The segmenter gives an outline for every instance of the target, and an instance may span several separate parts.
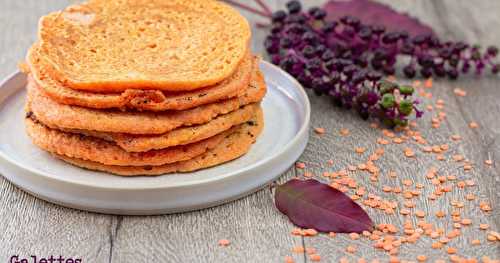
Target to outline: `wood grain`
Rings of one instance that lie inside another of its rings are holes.
[[[343,256],[353,260],[362,256],[367,259],[378,258],[385,262],[388,257],[372,248],[372,243],[364,239],[354,241],[342,234],[333,239],[325,235],[309,238],[302,238],[289,235],[294,226],[274,208],[272,193],[267,188],[247,197],[226,205],[195,212],[161,216],[139,217],[113,216],[82,212],[53,205],[35,198],[19,189],[0,177],[0,261],[7,261],[11,255],[62,255],[66,257],[81,257],[86,262],[282,262],[287,254],[293,257],[297,263],[310,261],[306,254],[292,254],[291,249],[295,246],[315,247],[325,262],[335,262]],[[478,230],[478,223],[489,223],[494,230],[500,230],[500,195],[498,189],[500,182],[498,162],[492,167],[483,166],[484,159],[500,159],[500,124],[498,120],[500,91],[498,77],[475,78],[470,75],[455,82],[436,81],[433,90],[433,101],[441,97],[446,103],[447,118],[438,130],[430,129],[431,112],[420,122],[420,128],[430,144],[448,143],[452,147],[446,157],[459,152],[475,164],[475,169],[467,174],[451,161],[439,162],[417,150],[415,160],[402,157],[402,146],[390,145],[385,148],[385,154],[377,163],[381,168],[380,183],[370,184],[367,173],[356,173],[356,180],[367,188],[369,192],[400,202],[404,201],[401,196],[381,192],[381,185],[398,186],[406,179],[425,184],[424,192],[431,190],[431,183],[423,177],[430,166],[437,166],[441,174],[453,174],[462,179],[474,179],[477,185],[465,191],[454,190],[438,201],[432,202],[423,197],[416,199],[417,208],[425,211],[430,215],[425,219],[435,222],[449,231],[452,227],[449,220],[438,220],[432,215],[439,210],[449,210],[451,200],[464,200],[464,193],[474,192],[478,199],[470,203],[476,204],[481,200],[489,200],[494,206],[493,213],[486,214],[468,202],[461,215],[474,219],[474,225],[464,228],[462,236],[449,244],[458,248],[461,256],[474,257],[488,256],[500,258],[500,248],[485,241],[485,232]],[[321,136],[311,133],[311,141],[300,160],[307,164],[307,169],[323,182],[322,172],[343,169],[348,165],[360,163],[379,146],[373,142],[382,135],[354,114],[333,107],[328,99],[311,95],[313,127],[324,127],[328,132]],[[383,0],[398,10],[406,12],[433,26],[444,39],[462,40],[485,45],[500,43],[500,2],[485,0],[476,1],[456,0],[405,0],[395,1]],[[0,40],[0,76],[6,76],[16,69],[16,64],[25,56],[25,51],[36,38],[36,29],[38,17],[52,10],[59,9],[74,1],[45,0],[5,1],[0,2],[0,29],[4,36]],[[425,254],[431,259],[448,259],[446,252],[430,249],[431,240],[425,238],[413,246],[401,246],[400,258],[414,261],[417,254]],[[386,215],[377,210],[367,209],[376,223],[386,222],[401,226],[404,220],[401,215]],[[254,28],[253,50],[263,54],[262,42],[266,34],[265,30]],[[295,175],[302,175],[304,171],[292,168],[280,178],[281,182]],[[242,12],[253,24],[267,21],[257,16]],[[284,7],[285,0],[268,1],[273,10]],[[452,92],[456,86],[467,91],[467,97],[457,97]],[[459,134],[464,138],[460,143],[449,143],[451,134]],[[345,252],[345,246],[355,244],[359,251],[352,255]],[[338,132],[341,127],[351,130],[351,135],[342,138]],[[218,239],[228,239],[232,244],[223,248],[217,245]],[[360,155],[352,150],[359,146],[367,147],[367,153]],[[480,238],[482,245],[475,247],[469,246],[472,238]],[[470,121],[476,121],[481,128],[474,130],[467,128]],[[396,171],[400,176],[391,180],[387,175],[388,171]],[[309,6],[321,4],[322,0],[303,1]],[[335,164],[330,167],[325,162],[331,158]]]

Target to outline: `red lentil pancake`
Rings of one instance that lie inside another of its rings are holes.
[[[123,92],[128,89],[146,89],[170,91],[186,91],[214,85],[230,77],[247,54],[251,33],[250,27],[246,19],[230,6],[215,0],[90,0],[90,1],[69,7],[62,11],[51,13],[41,18],[39,24],[39,53],[50,66],[49,75],[69,88],[97,92]]]
[[[141,135],[152,134],[162,134],[183,126],[188,126],[206,123],[220,115],[234,111],[245,105],[261,101],[266,92],[266,85],[261,73],[257,71],[248,88],[242,96],[227,100],[210,104],[203,105],[190,109],[182,111],[147,112],[109,110],[99,110],[61,104],[56,102],[46,95],[37,86],[32,83],[27,84],[28,93],[27,106],[39,122],[51,127],[56,127],[62,129],[71,129],[118,133],[137,134]]]
[[[183,110],[196,107],[202,105],[239,96],[245,92],[250,82],[252,75],[257,70],[258,62],[258,58],[248,53],[235,72],[228,78],[215,85],[192,91],[176,92],[169,92],[158,90],[128,89],[119,93],[98,93],[89,91],[75,90],[64,85],[47,74],[50,64],[44,62],[43,58],[37,54],[37,45],[35,44],[29,49],[27,57],[28,71],[35,82],[46,94],[59,103],[98,109],[116,108],[145,110],[152,111],[177,110]]]
[[[115,144],[104,140],[89,136],[61,131],[56,129],[52,129],[38,122],[29,115],[25,120],[27,134],[31,138],[33,143],[42,149],[49,152],[70,157],[97,162],[108,165],[126,165],[130,166],[161,165],[191,159],[213,148],[221,142],[223,138],[232,132],[232,130],[226,131],[204,140],[191,144],[180,146],[176,146],[158,150],[153,150],[145,152],[133,153],[127,152]]]
[[[232,130],[218,145],[202,154],[189,160],[158,166],[126,166],[106,165],[96,162],[54,154],[56,157],[71,164],[91,170],[101,171],[123,176],[152,176],[180,172],[190,172],[218,165],[235,159],[243,155],[249,151],[252,145],[263,130],[264,124],[262,111],[259,111],[254,119],[247,123],[243,124]]]
[[[174,146],[190,144],[196,142],[206,139],[229,129],[234,126],[247,122],[253,117],[260,108],[259,103],[255,103],[246,105],[239,109],[229,113],[219,116],[208,122],[203,124],[178,128],[163,134],[157,135],[136,135],[121,133],[109,133],[92,131],[78,130],[64,130],[64,131],[82,134],[99,138],[115,143],[127,152],[143,152],[156,149],[161,149]]]

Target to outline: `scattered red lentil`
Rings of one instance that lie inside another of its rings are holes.
[[[310,260],[312,261],[316,261],[315,262],[321,261],[321,256],[317,254],[311,254],[310,256]]]
[[[342,136],[346,136],[349,135],[350,131],[348,129],[342,128],[340,129],[340,133]]]
[[[455,95],[462,97],[466,96],[467,93],[465,93],[467,92],[459,88],[456,88],[453,90]]]
[[[315,236],[319,233],[314,229],[306,229],[304,230],[303,231],[303,235],[306,236]]]
[[[327,131],[323,128],[321,127],[318,127],[314,128],[315,133],[319,134],[323,134]]]
[[[424,255],[418,255],[417,257],[417,261],[421,262],[425,262],[427,259],[428,258]]]
[[[489,228],[489,224],[479,224],[479,228],[482,230],[487,230]]]
[[[301,162],[297,162],[295,165],[296,168],[300,169],[304,169],[306,167],[305,163]]]
[[[230,241],[226,239],[220,239],[218,242],[219,246],[223,246],[224,247],[229,245],[230,243]]]
[[[405,148],[404,150],[404,154],[405,156],[411,158],[409,157],[414,157],[415,155],[415,154],[411,148]]]
[[[447,253],[450,254],[456,254],[457,253],[457,249],[453,247],[448,247],[447,249]]]
[[[480,126],[475,122],[470,122],[469,125],[470,128],[473,129],[477,128]]]
[[[351,245],[346,247],[346,252],[351,253],[355,253],[357,249],[356,248],[356,247]]]

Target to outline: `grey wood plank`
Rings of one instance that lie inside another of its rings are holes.
[[[296,262],[303,262],[303,255],[292,254],[292,247],[302,245],[302,238],[293,236],[290,233],[293,227],[288,220],[279,214],[274,207],[273,200],[270,190],[266,188],[252,195],[229,204],[204,210],[180,214],[150,217],[123,217],[113,248],[113,262],[151,262],[155,260],[174,262],[266,262],[284,261],[285,256],[292,256]],[[228,239],[231,243],[226,247],[220,247],[217,242],[221,239]],[[293,171],[284,175],[283,180],[292,176]]]
[[[375,185],[369,182],[367,173],[356,173],[355,178],[362,185],[367,187],[367,192],[398,202],[400,209],[405,199],[398,195],[384,193],[381,188],[385,185],[393,186],[402,186],[402,180],[407,179],[425,185],[424,194],[432,190],[432,184],[424,177],[430,166],[436,166],[442,175],[451,174],[456,175],[460,180],[473,179],[477,184],[474,188],[463,191],[454,190],[438,201],[431,202],[423,195],[416,200],[416,209],[426,211],[427,215],[426,219],[449,232],[453,227],[449,217],[444,220],[437,219],[434,215],[439,209],[451,213],[450,201],[454,200],[463,201],[466,205],[462,213],[462,218],[471,218],[474,222],[473,226],[463,228],[461,236],[448,244],[459,249],[459,256],[480,258],[484,256],[499,258],[500,250],[498,246],[487,242],[485,232],[478,229],[478,223],[489,223],[493,229],[499,229],[499,221],[498,203],[500,199],[498,188],[500,180],[498,166],[488,167],[482,162],[487,159],[499,159],[499,122],[495,120],[499,111],[498,99],[500,94],[498,77],[486,77],[478,78],[467,76],[455,82],[446,80],[436,81],[432,90],[434,103],[437,99],[443,99],[446,103],[447,120],[436,131],[430,127],[431,112],[427,112],[423,120],[419,121],[419,129],[431,145],[449,143],[451,134],[460,134],[464,139],[459,143],[450,143],[451,150],[446,154],[447,162],[441,162],[417,150],[417,159],[409,159],[403,156],[403,146],[390,145],[384,148],[386,153],[376,162],[381,169],[380,182]],[[324,170],[328,171],[344,169],[350,164],[356,164],[366,161],[366,156],[374,152],[380,146],[375,143],[377,138],[381,137],[380,131],[371,128],[356,116],[333,107],[328,99],[311,95],[311,102],[313,106],[312,126],[327,128],[327,134],[319,136],[311,132],[311,141],[301,159],[311,167],[305,170],[311,172],[320,180],[327,181],[321,175]],[[496,15],[500,9],[500,3],[492,1],[476,1],[473,6],[470,1],[382,1],[392,5],[397,10],[407,12],[432,25],[443,39],[463,40],[472,43],[479,43],[484,45],[500,43],[500,35],[498,31],[500,20]],[[321,256],[329,262],[337,261],[343,257],[354,263],[362,257],[368,260],[377,258],[384,262],[389,259],[389,255],[372,248],[373,242],[365,238],[353,241],[346,235],[338,235],[333,239],[324,234],[317,237],[304,239],[306,246],[316,247]],[[444,249],[438,250],[430,248],[433,240],[426,237],[414,245],[404,245],[400,248],[399,259],[416,261],[416,255],[424,254],[431,260],[441,259],[449,260],[449,256]],[[391,223],[401,229],[405,218],[399,214],[387,215],[379,210],[367,209],[375,223]],[[450,160],[453,154],[462,154],[475,164],[474,171],[465,173],[457,164]],[[486,214],[477,208],[478,200],[488,200],[494,207],[493,213]],[[452,91],[457,86],[469,92],[466,97],[456,97]],[[339,128],[347,128],[352,132],[349,137],[338,136]],[[366,147],[368,154],[360,155],[354,152],[354,147]],[[478,199],[471,202],[465,200],[465,193],[474,193]],[[480,128],[476,130],[469,129],[468,125],[472,120],[480,123]],[[355,245],[359,250],[353,254],[345,252],[348,245]],[[470,245],[471,239],[479,238],[483,244],[476,247]],[[388,171],[396,171],[400,176],[393,180],[387,176]],[[331,168],[325,162],[332,158],[336,164]],[[415,217],[409,217],[415,223]],[[305,172],[298,170],[299,174]]]

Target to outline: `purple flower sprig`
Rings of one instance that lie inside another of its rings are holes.
[[[367,49],[374,48],[377,44],[375,40],[368,41],[365,33],[353,29],[360,25],[358,21],[351,17],[341,18],[341,23],[324,21],[326,13],[323,9],[313,8],[307,13],[302,12],[299,1],[292,1],[287,4],[288,12],[280,11],[273,13],[271,32],[264,44],[267,51],[270,55],[273,63],[278,65],[296,78],[307,88],[312,88],[317,95],[325,94],[331,96],[335,105],[350,109],[355,109],[364,120],[373,117],[380,119],[384,123],[390,126],[407,126],[409,116],[414,113],[417,118],[423,114],[417,108],[418,101],[413,98],[414,89],[409,86],[400,86],[395,83],[383,80],[383,75],[370,67]],[[392,47],[391,52],[397,52],[396,48]]]

